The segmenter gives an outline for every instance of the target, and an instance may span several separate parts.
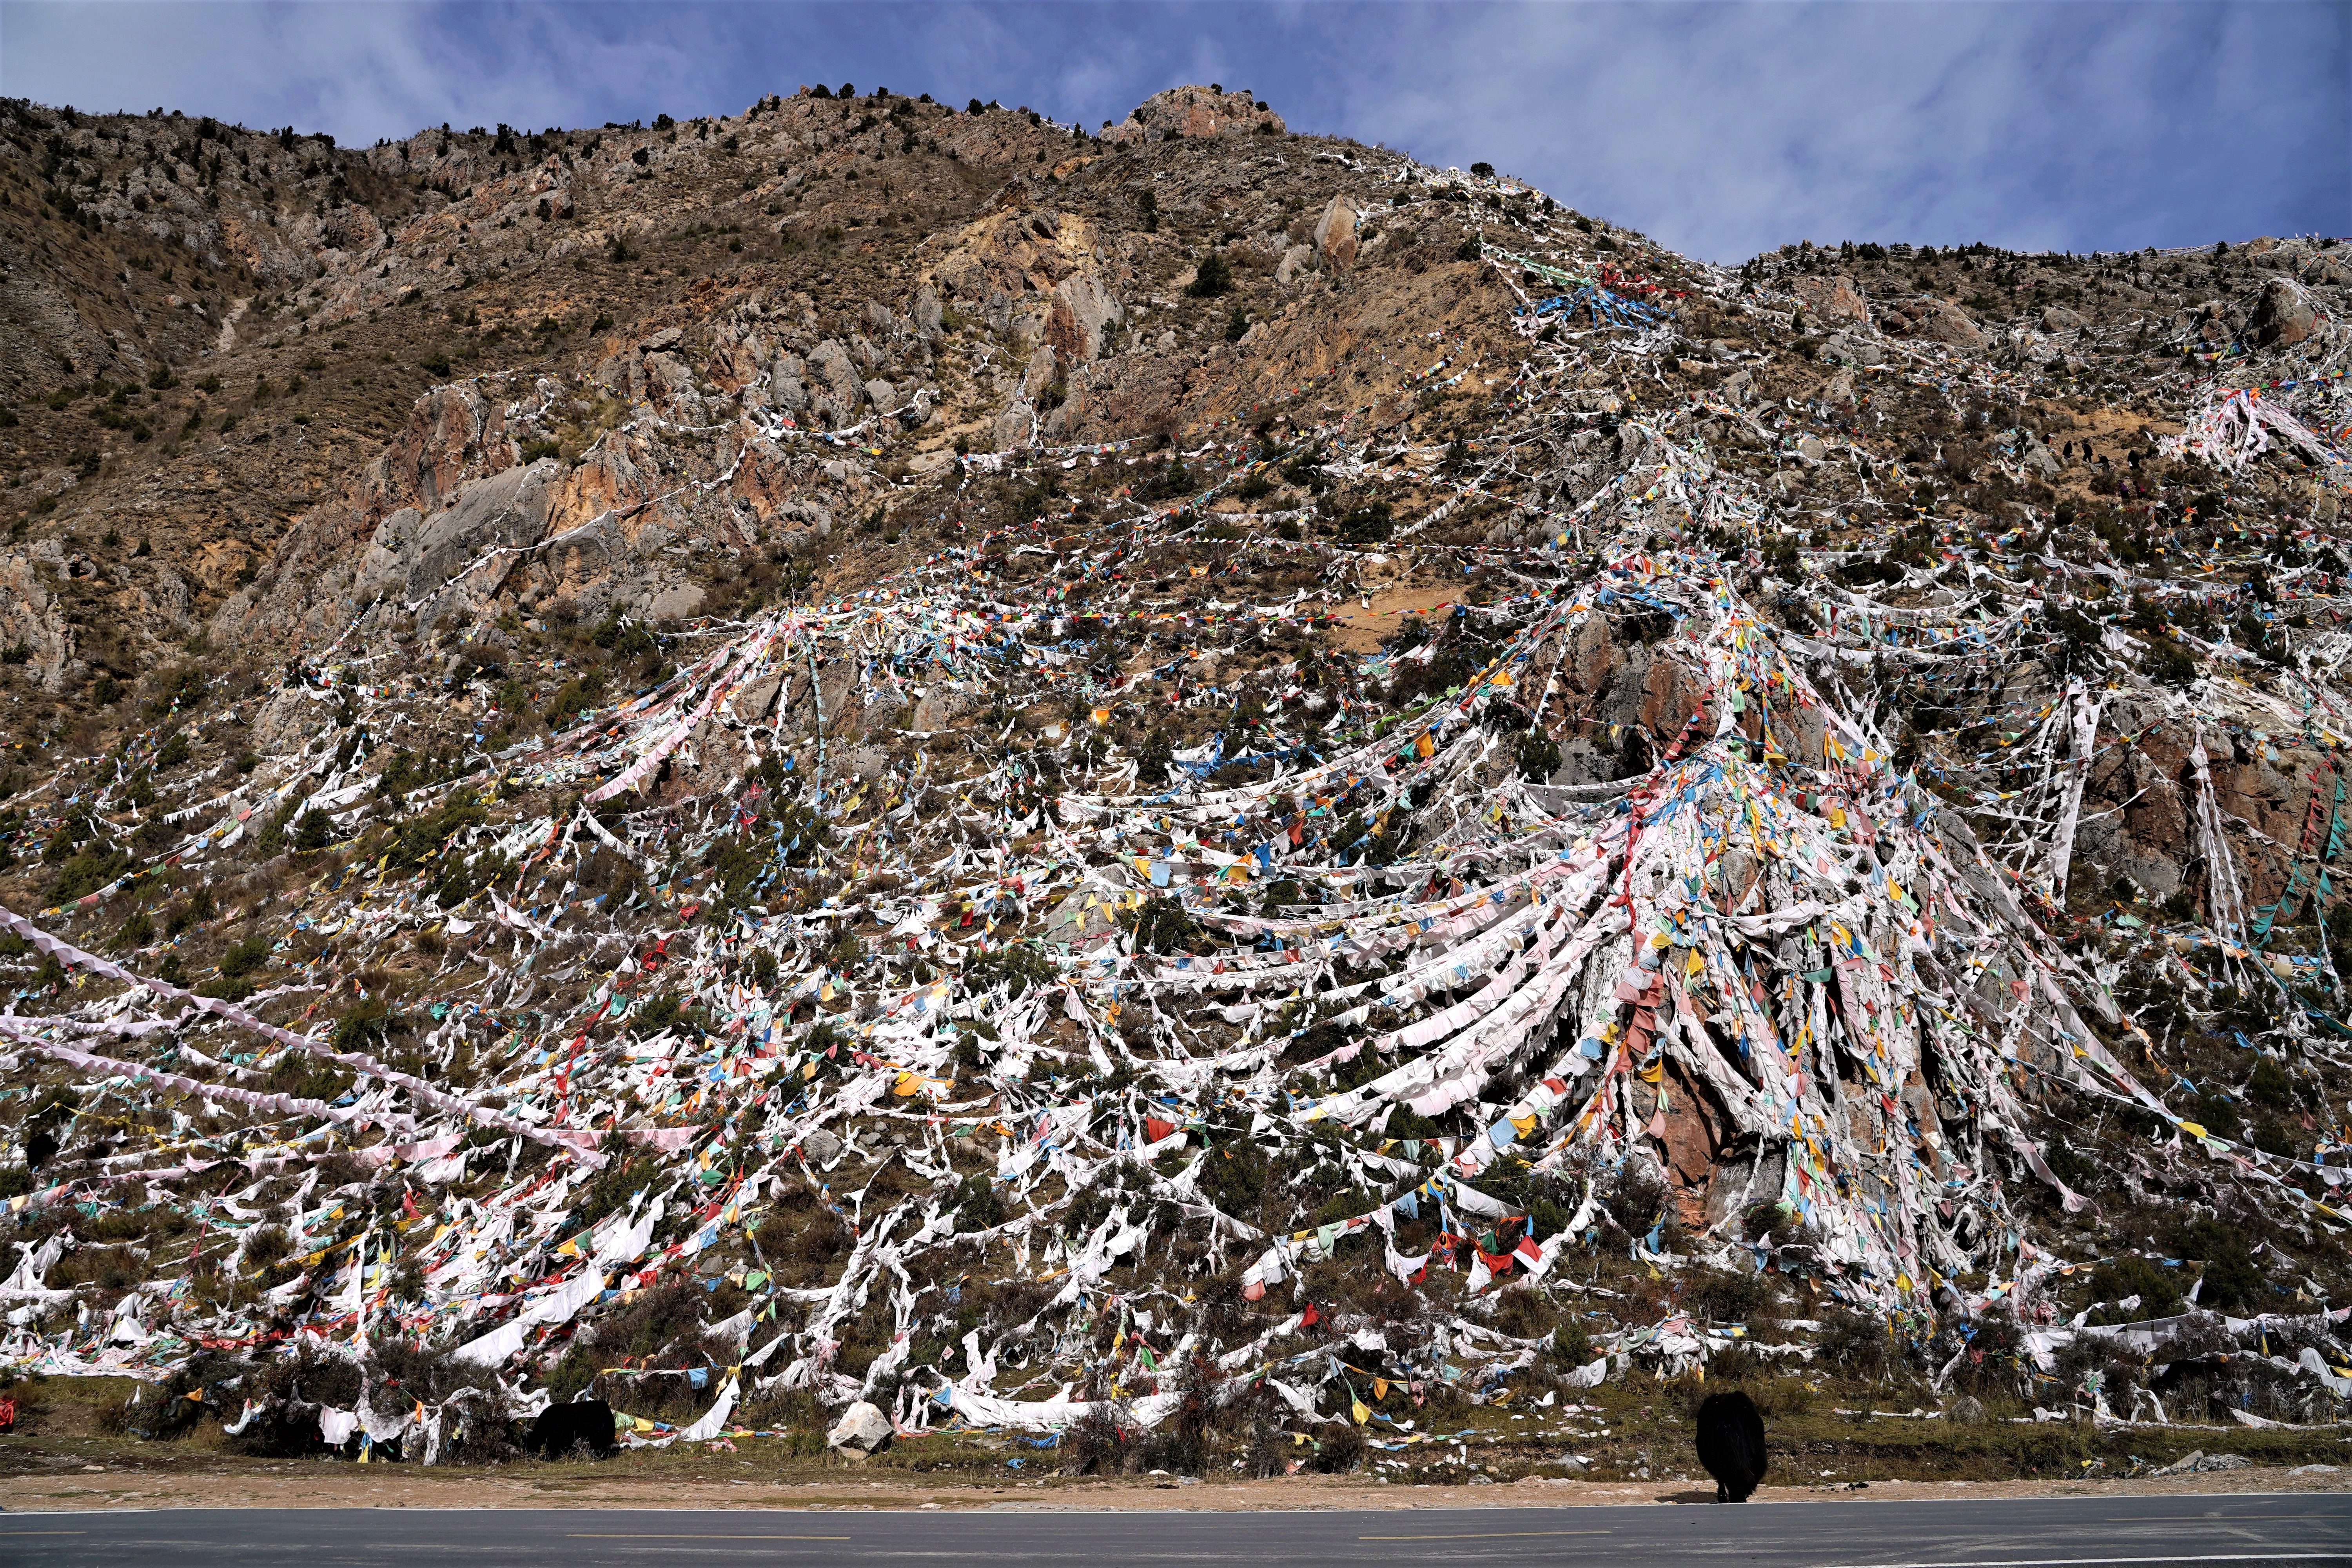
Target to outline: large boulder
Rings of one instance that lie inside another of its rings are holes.
[[[1036,414],[1034,405],[1017,399],[997,416],[991,427],[992,449],[999,451],[1024,448],[1033,444],[1035,429]]]
[[[1822,353],[1831,359],[1849,363],[1874,366],[1885,363],[1885,351],[1876,342],[1848,332],[1841,331],[1831,334],[1822,346]]]
[[[2303,264],[2300,275],[2305,282],[2315,285],[2352,286],[2352,267],[2347,267],[2342,255],[2315,255]]]
[[[692,371],[684,358],[675,353],[655,352],[643,355],[644,394],[664,416],[682,422],[696,423],[708,417]]]
[[[835,394],[854,399],[862,389],[862,377],[847,349],[837,340],[828,339],[816,345],[808,356],[807,366]]]
[[[1852,279],[1839,273],[1822,277],[1800,277],[1790,287],[1809,314],[1822,323],[1849,322],[1866,323],[1870,318],[1867,299]]]
[[[957,243],[937,260],[924,286],[936,288],[942,313],[949,300],[961,310],[979,317],[1024,353],[1042,341],[1055,345],[1066,367],[1097,358],[1105,351],[1110,329],[1124,321],[1124,310],[1100,264],[1106,254],[1092,223],[1081,215],[1022,207],[994,213],[959,230]]]
[[[836,340],[826,340],[816,346],[806,359],[809,370],[820,384],[813,391],[812,406],[815,413],[835,426],[851,424],[866,396],[865,383],[847,348]]]
[[[887,1416],[874,1405],[863,1400],[851,1404],[826,1436],[828,1448],[858,1459],[867,1458],[890,1446],[894,1433]]]
[[[926,279],[917,287],[910,312],[915,331],[925,337],[937,336],[943,328],[944,307],[937,289],[931,280]]]
[[[1960,308],[1940,300],[1927,299],[1916,302],[1912,307],[1916,335],[1956,348],[1966,350],[1982,350],[1990,341],[1973,320]]]
[[[1050,342],[1040,345],[1024,368],[1020,384],[1020,397],[1034,402],[1062,374],[1061,356]]]
[[[2250,325],[2256,341],[2264,346],[2281,347],[2301,342],[2311,335],[2317,323],[2317,310],[2310,295],[2295,282],[2284,277],[2274,277],[2267,282],[2252,313]]]
[[[768,391],[769,405],[796,414],[808,405],[809,398],[804,384],[806,366],[795,356],[787,355],[777,361],[772,370]]]
[[[1345,271],[1353,265],[1357,256],[1358,216],[1353,205],[1347,196],[1336,196],[1328,205],[1315,226],[1313,239],[1318,263],[1327,272]]]

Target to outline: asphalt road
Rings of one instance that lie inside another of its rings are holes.
[[[2352,1494],[2297,1494],[1623,1507],[1265,1512],[937,1512],[642,1510],[210,1510],[0,1515],[0,1568],[235,1564],[239,1568],[321,1568],[449,1563],[591,1567],[674,1563],[825,1564],[949,1562],[963,1564],[1277,1563],[1349,1568],[1412,1563],[1570,1564],[1765,1568],[2039,1568],[2057,1564],[2352,1563]]]

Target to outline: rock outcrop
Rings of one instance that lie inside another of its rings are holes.
[[[1868,301],[1851,279],[1841,274],[1825,277],[1801,277],[1791,280],[1790,288],[1808,313],[1827,326],[1842,323],[1867,323],[1871,317]]]
[[[1283,119],[1265,103],[1244,92],[1228,92],[1213,85],[1207,88],[1190,86],[1171,89],[1152,96],[1130,112],[1129,119],[1103,132],[1103,140],[1116,143],[1159,140],[1282,133],[1286,128]]]

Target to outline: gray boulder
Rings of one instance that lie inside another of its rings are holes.
[[[912,303],[911,313],[915,331],[928,337],[939,334],[942,329],[944,311],[942,302],[933,284],[927,279],[918,287]]]
[[[1822,353],[1832,359],[1859,365],[1873,366],[1885,363],[1885,350],[1877,342],[1843,331],[1832,334],[1822,344]]]
[[[837,395],[848,399],[852,407],[862,390],[862,379],[847,348],[836,340],[828,339],[817,345],[808,355],[809,370]]]
[[[861,1400],[851,1405],[825,1437],[829,1449],[862,1460],[888,1447],[894,1436],[888,1418],[873,1404]]]
[[[463,486],[449,507],[426,519],[415,508],[403,508],[378,526],[362,564],[354,595],[362,603],[380,597],[394,598],[409,605],[420,605],[472,565],[465,587],[478,593],[490,592],[509,568],[511,557],[477,562],[500,547],[516,548],[536,543],[546,536],[551,487],[562,468],[557,461],[546,460],[511,468]]]

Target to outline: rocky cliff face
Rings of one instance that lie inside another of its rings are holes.
[[[569,1393],[653,1300],[704,1332],[775,1310],[761,1400],[961,1407],[974,1425],[1063,1426],[1111,1388],[1036,1407],[991,1387],[998,1359],[1156,1355],[1120,1373],[1146,1425],[1200,1392],[1170,1369],[1264,1370],[1340,1334],[1416,1398],[1756,1355],[1837,1358],[1838,1375],[2016,1393],[2030,1366],[2098,1401],[2198,1385],[2281,1419],[2317,1419],[2334,1376],[2216,1372],[2227,1313],[2309,1315],[2343,1282],[2341,907],[2345,247],[2308,239],[2091,258],[1864,244],[1704,267],[1512,179],[1291,132],[1266,105],[1216,87],[1171,89],[1097,137],[1018,109],[803,91],[719,119],[570,132],[435,132],[361,152],[196,121],[0,110],[4,509],[0,902],[12,915],[6,1155],[16,1236],[48,1261],[14,1282],[11,1354],[163,1368],[191,1335],[240,1346],[304,1324],[389,1333]],[[184,1276],[128,1249],[187,1215],[195,1173],[244,1170]],[[2158,1372],[2099,1362],[2126,1296],[2164,1317]],[[98,1233],[79,1216],[139,1181],[152,1218]],[[1106,1293],[1164,1315],[1106,1351]],[[1323,1356],[1283,1408],[1323,1423]],[[407,1226],[402,1194],[432,1194],[450,1228]]]

